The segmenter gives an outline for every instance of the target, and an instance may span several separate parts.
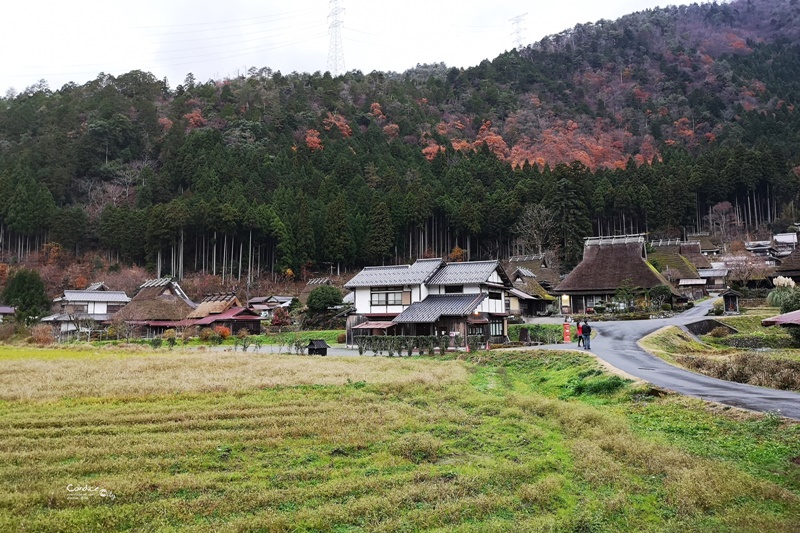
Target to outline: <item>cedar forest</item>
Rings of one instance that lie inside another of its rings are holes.
[[[282,73],[258,67],[235,79],[198,81],[190,73],[176,88],[142,70],[114,76],[102,73],[83,86],[71,83],[53,91],[44,81],[0,99],[0,263],[35,261],[56,250],[74,262],[93,253],[112,264],[144,266],[163,275],[212,274],[232,282],[255,278],[302,278],[312,271],[352,270],[368,264],[404,263],[419,257],[456,256],[478,260],[547,250],[567,270],[580,260],[584,236],[647,232],[652,237],[677,237],[730,225],[749,237],[786,229],[796,221],[800,181],[800,5],[798,0],[742,0],[650,10],[576,27],[467,69],[424,63],[403,73],[351,71],[334,79],[329,73]]]

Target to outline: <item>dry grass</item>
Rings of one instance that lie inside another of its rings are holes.
[[[621,407],[555,399],[536,391],[546,383],[538,379],[569,381],[581,373],[574,366],[596,367],[589,357],[547,353],[548,361],[565,374],[542,370],[531,371],[535,353],[492,355],[491,367],[460,361],[248,355],[217,353],[36,360],[30,370],[54,383],[38,388],[33,401],[19,399],[0,401],[0,530],[72,531],[97,530],[244,531],[638,531],[791,531],[799,527],[800,499],[791,491],[742,472],[735,463],[702,458],[633,430]],[[69,483],[98,486],[114,491],[116,499],[71,500],[65,488]],[[82,369],[94,388],[83,395],[51,376],[67,369],[75,381]],[[183,368],[191,380],[207,379],[229,389],[204,392],[194,380],[185,394],[172,394],[184,378]],[[262,388],[264,379],[278,379],[280,386]],[[0,361],[3,369],[27,361]],[[229,376],[254,374],[242,382]],[[110,384],[101,383],[103,369]],[[514,363],[502,366],[504,356]]]
[[[88,397],[124,398],[183,393],[232,392],[276,386],[319,385],[341,385],[353,382],[364,382],[372,384],[440,384],[466,380],[468,372],[463,364],[456,361],[442,362],[419,360],[356,357],[348,358],[319,358],[262,354],[241,354],[225,352],[194,352],[139,356],[105,354],[101,357],[32,359],[28,358],[0,360],[0,400],[45,400]]]

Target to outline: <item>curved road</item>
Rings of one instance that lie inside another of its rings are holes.
[[[591,343],[591,352],[614,367],[654,385],[680,393],[731,406],[762,412],[775,412],[785,417],[800,420],[800,394],[792,392],[766,388],[716,379],[676,367],[650,354],[638,346],[637,342],[647,334],[668,325],[684,325],[704,318],[713,300],[710,300],[673,318],[636,321],[590,322],[596,334]],[[564,349],[564,345],[555,345],[550,347]]]

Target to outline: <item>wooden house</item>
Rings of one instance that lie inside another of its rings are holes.
[[[114,322],[120,321],[131,325],[143,328],[148,336],[160,334],[167,329],[175,327],[177,323],[186,318],[198,306],[190,300],[176,281],[170,278],[160,278],[146,281],[140,287],[129,303],[110,318]]]
[[[252,308],[243,307],[234,293],[217,293],[207,295],[188,315],[185,320],[181,321],[180,326],[195,326],[199,328],[213,328],[219,326],[225,327],[235,334],[243,328],[248,330],[249,334],[261,334],[261,314]]]
[[[448,263],[438,259],[420,259],[412,265],[367,267],[344,285],[354,293],[354,312],[348,316],[347,327],[348,344],[352,344],[354,335],[392,334],[417,336],[421,335],[456,336],[480,335],[486,338],[505,339],[507,334],[506,294],[514,286],[498,261],[484,261]]]
[[[706,281],[698,274],[698,268],[710,268],[710,263],[706,257],[702,255],[699,242],[684,242],[677,240],[661,240],[649,242],[648,260],[679,293],[689,299],[698,299],[706,295],[705,287]]]
[[[549,293],[559,284],[560,280],[559,272],[551,263],[546,254],[533,254],[531,255],[523,255],[510,257],[506,266],[506,270],[511,273],[510,276],[511,281],[518,287],[520,283],[523,285],[527,285],[529,281],[533,280],[545,291]]]
[[[2,323],[5,319],[14,317],[16,310],[14,307],[8,306],[0,306],[0,323]]]
[[[42,318],[42,322],[51,323],[58,326],[60,336],[83,332],[89,333],[108,320],[132,300],[124,291],[112,291],[102,282],[90,284],[85,290],[66,290],[58,297],[53,300],[56,313]]]
[[[585,313],[600,302],[608,302],[612,300],[618,288],[626,285],[640,291],[662,285],[671,287],[670,283],[648,262],[644,234],[587,238],[585,242],[583,260],[556,288],[555,292],[561,297],[562,313]]]
[[[800,283],[800,248],[797,248],[782,259],[781,264],[775,267],[775,269],[771,276],[773,278],[780,276],[790,278],[797,283]]]

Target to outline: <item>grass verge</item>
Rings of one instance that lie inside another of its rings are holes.
[[[751,349],[740,349],[717,343],[700,343],[678,327],[672,326],[657,331],[643,338],[639,344],[646,350],[670,363],[713,377],[730,381],[785,390],[800,391],[800,357],[797,350],[780,350],[765,352],[757,352]]]

